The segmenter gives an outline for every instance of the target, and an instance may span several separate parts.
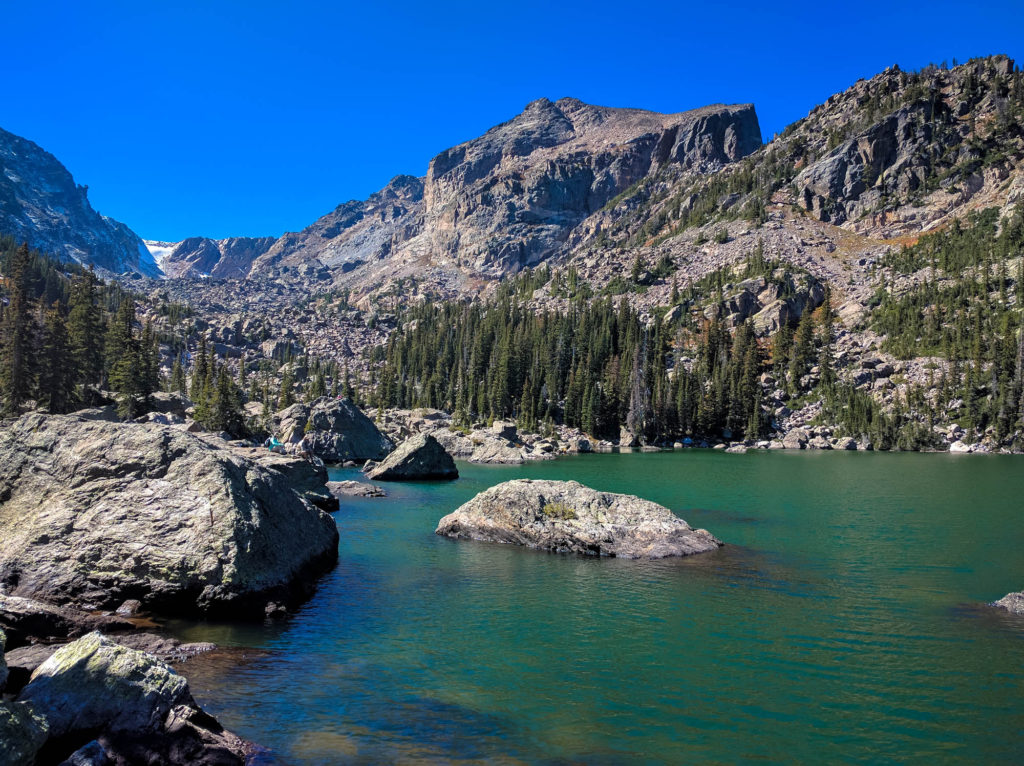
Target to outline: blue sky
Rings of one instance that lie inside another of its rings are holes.
[[[712,103],[754,102],[766,139],[836,92],[897,62],[904,69],[1001,52],[1024,59],[1024,3],[861,3],[846,9],[825,3],[695,5],[639,2],[485,3],[177,2],[3,3],[4,45],[0,62],[0,126],[39,144],[56,155],[89,190],[95,208],[128,224],[144,238],[176,240],[189,236],[276,235],[301,228],[347,199],[364,198],[399,173],[424,174],[431,156],[514,116],[533,98],[573,96],[592,103],[675,112]]]

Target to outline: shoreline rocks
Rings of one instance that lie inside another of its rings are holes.
[[[436,480],[457,479],[459,475],[453,459],[441,444],[430,434],[421,433],[407,439],[394,451],[367,473],[368,478],[381,481]]]
[[[439,522],[436,534],[454,538],[516,544],[555,552],[628,558],[657,558],[692,555],[717,549],[723,544],[706,530],[695,530],[665,507],[632,495],[599,492],[573,481],[539,481],[520,479],[502,483],[482,492]]]
[[[37,667],[15,701],[0,709],[0,763],[58,762],[119,764],[144,763],[216,765],[243,764],[255,747],[226,730],[194,702],[186,679],[159,659],[94,632],[60,648]],[[9,739],[16,744],[18,760],[3,760]]]
[[[87,609],[114,609],[128,599],[138,599],[150,612],[199,615],[215,608],[221,616],[261,616],[267,602],[294,602],[309,594],[314,577],[335,564],[339,532],[333,519],[292,490],[286,475],[232,449],[167,426],[82,420],[78,417],[31,414],[7,424],[0,454],[0,587],[8,594]]]

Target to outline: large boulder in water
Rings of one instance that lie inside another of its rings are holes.
[[[502,483],[488,489],[440,520],[436,533],[455,538],[518,544],[556,552],[636,558],[658,558],[690,555],[716,549],[722,544],[706,530],[695,530],[665,507],[635,496],[600,492],[573,481],[539,481],[521,479]]]
[[[345,461],[381,460],[395,448],[393,442],[378,430],[375,424],[349,399],[334,399],[322,397],[309,404],[296,404],[277,414],[279,425],[278,430],[284,443],[297,444],[305,435],[315,455],[327,463],[341,463]]]
[[[1003,609],[1013,614],[1020,615],[1024,615],[1024,591],[1019,592],[1013,592],[994,602],[992,606]]]
[[[43,715],[49,726],[47,747],[55,761],[95,738],[93,749],[113,763],[215,764],[243,764],[250,746],[225,730],[195,704],[185,678],[149,654],[120,645],[96,632],[60,648],[34,671],[28,685],[21,692],[17,700]]]
[[[115,608],[127,599],[138,599],[150,612],[193,613],[216,609],[218,615],[262,615],[267,601],[289,601],[307,593],[313,576],[336,562],[338,534],[334,520],[293,491],[284,475],[229,448],[170,427],[148,424],[113,424],[74,417],[31,414],[7,425],[0,446],[0,587],[13,595],[90,608]]]
[[[411,437],[404,442],[383,461],[368,472],[368,478],[378,480],[399,480],[450,479],[459,478],[454,461],[442,445],[431,435],[422,433]]]

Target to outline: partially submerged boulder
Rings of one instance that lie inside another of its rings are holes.
[[[308,594],[313,576],[336,562],[338,534],[334,520],[294,492],[285,476],[231,450],[174,428],[149,424],[114,424],[65,416],[30,414],[8,425],[0,445],[0,586],[10,594],[83,607],[113,609],[129,598],[140,600],[150,612],[197,613],[216,607],[219,615],[261,615],[267,600],[286,601]]]
[[[360,482],[352,480],[345,480],[341,481],[329,481],[326,486],[329,491],[336,497],[344,496],[367,497],[386,497],[387,493],[384,489],[378,486],[364,482]]]
[[[597,491],[573,481],[539,481],[520,479],[499,484],[481,493],[441,520],[435,534],[456,538],[517,544],[556,552],[636,558],[656,558],[691,555],[716,549],[722,544],[706,530],[695,530],[665,507],[639,497]]]
[[[389,438],[381,433],[373,422],[349,399],[333,399],[322,396],[311,404],[296,404],[277,414],[279,424],[278,431],[286,444],[296,444],[305,436],[314,454],[327,463],[342,463],[348,460],[381,460],[394,449],[394,445]]]
[[[45,749],[53,761],[70,755],[84,745],[96,751],[96,756],[117,763],[209,764],[243,764],[250,746],[222,727],[193,701],[186,679],[160,660],[138,650],[127,648],[95,632],[57,650],[54,654],[35,670],[28,685],[21,692],[17,700],[43,716],[49,727]]]
[[[1012,592],[997,601],[993,602],[992,606],[1003,609],[1015,615],[1024,615],[1024,591],[1019,592]]]
[[[370,479],[381,480],[397,480],[458,479],[458,472],[453,459],[439,442],[431,435],[422,433],[411,437],[404,442],[393,452],[366,474]]]

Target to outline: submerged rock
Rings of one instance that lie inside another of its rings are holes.
[[[705,530],[695,530],[665,507],[636,496],[599,492],[573,481],[537,481],[522,479],[502,483],[488,489],[440,520],[435,534],[456,538],[517,544],[558,552],[613,556],[627,558],[657,558],[689,555],[717,549],[722,543]]]
[[[439,442],[431,435],[422,433],[411,437],[404,442],[393,452],[367,474],[370,479],[383,480],[404,480],[451,479],[458,478],[458,473],[453,459]]]
[[[327,483],[327,488],[333,495],[338,496],[379,497],[386,497],[387,493],[383,488],[364,482],[360,482],[352,480],[344,480],[342,481],[331,481]]]
[[[1013,614],[1020,615],[1024,615],[1024,591],[1019,592],[1012,592],[997,601],[993,602],[992,606],[1003,609]]]
[[[149,612],[194,613],[217,607],[218,614],[261,615],[267,600],[289,601],[307,594],[314,576],[336,562],[338,534],[334,520],[294,492],[284,475],[230,449],[170,427],[147,424],[112,424],[73,417],[31,414],[8,425],[0,447],[0,585],[10,594],[83,607],[113,609],[129,598],[139,600]]]

